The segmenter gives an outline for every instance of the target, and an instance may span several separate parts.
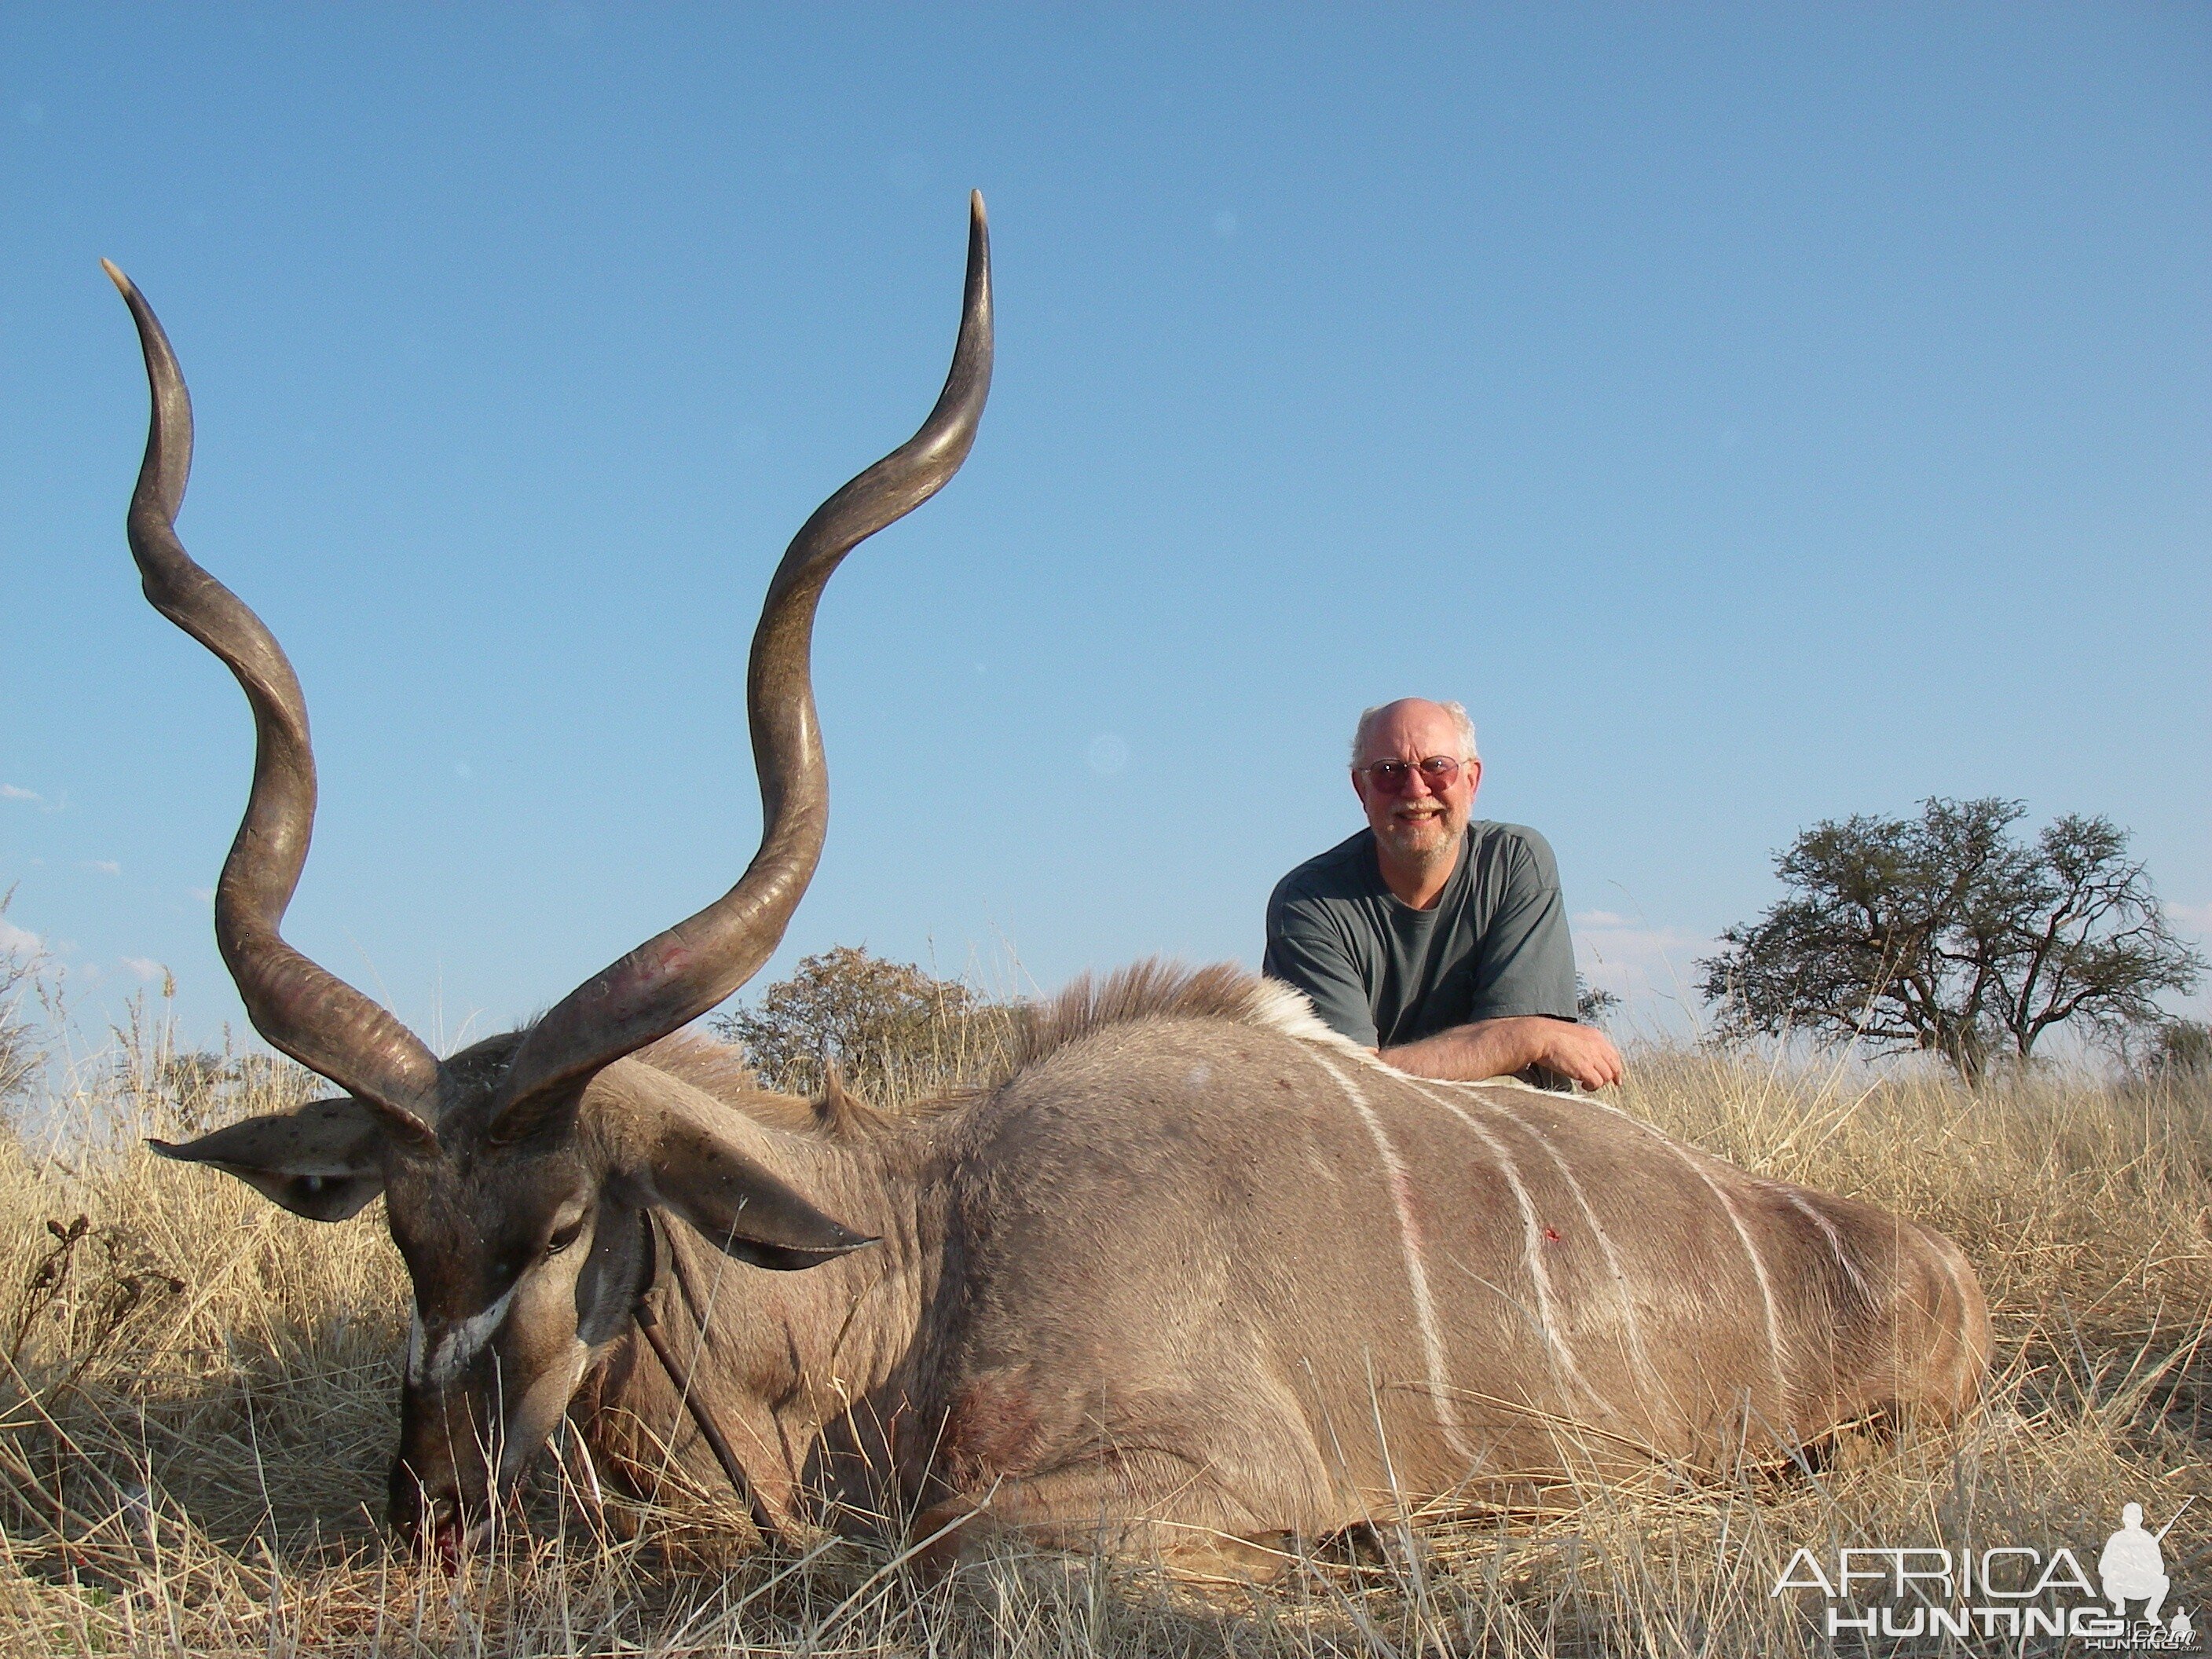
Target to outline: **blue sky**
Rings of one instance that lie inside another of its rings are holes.
[[[836,812],[823,867],[769,975],[838,941],[1026,987],[1154,951],[1257,963],[1262,902],[1282,871],[1357,828],[1342,744],[1359,707],[1407,692],[1465,699],[1483,732],[1485,815],[1535,823],[1557,847],[1587,970],[1656,1017],[1710,935],[1771,902],[1771,854],[1816,818],[1984,793],[2120,820],[2189,931],[2212,934],[2212,13],[2196,6],[762,9],[560,6],[8,9],[0,27],[0,877],[17,890],[3,925],[49,950],[95,1019],[170,968],[188,1041],[240,1018],[211,945],[206,899],[242,803],[251,727],[228,675],[142,602],[120,529],[144,428],[144,381],[101,255],[139,280],[178,345],[200,418],[186,544],[271,623],[306,683],[323,775],[323,811],[290,937],[445,1042],[523,1017],[733,880],[758,829],[739,698],[754,608],[780,549],[819,498],[908,433],[934,397],[957,319],[965,191],[989,199],[999,288],[999,373],[975,456],[943,496],[856,554],[825,601],[817,656]]]

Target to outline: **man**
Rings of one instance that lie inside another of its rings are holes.
[[[1352,779],[1370,827],[1294,870],[1278,884],[1267,905],[1265,972],[1305,991],[1325,1024],[1405,1072],[1466,1082],[1516,1073],[1550,1074],[1594,1089],[1620,1082],[1623,1067],[1618,1051],[1601,1030],[1578,1023],[1575,966],[1553,853],[1540,836],[1522,826],[1469,820],[1481,773],[1472,725],[1461,705],[1407,698],[1364,713],[1353,738]]]

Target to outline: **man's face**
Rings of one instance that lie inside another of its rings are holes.
[[[1432,756],[1461,757],[1462,744],[1455,722],[1442,707],[1419,700],[1406,700],[1388,708],[1366,735],[1352,780],[1381,848],[1398,863],[1419,866],[1454,855],[1470,817],[1481,770],[1480,762],[1467,761],[1453,781],[1439,789],[1418,769],[1420,762]],[[1413,769],[1395,793],[1383,788],[1364,768],[1393,759]]]

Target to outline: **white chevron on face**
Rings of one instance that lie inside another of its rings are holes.
[[[417,1307],[411,1322],[407,1361],[408,1381],[416,1387],[444,1387],[465,1370],[504,1322],[522,1285],[520,1279],[509,1290],[479,1312],[463,1320],[445,1324],[434,1342],[426,1342],[426,1327]]]

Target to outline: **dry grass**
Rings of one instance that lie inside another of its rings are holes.
[[[1812,1605],[1768,1591],[1795,1546],[2011,1541],[2094,1548],[2128,1498],[2160,1520],[2194,1492],[2200,1505],[2166,1541],[2179,1606],[2212,1591],[2209,1309],[2212,1309],[2212,1116],[2203,1091],[2124,1092],[2083,1081],[2043,1081],[1974,1101],[1944,1082],[1771,1070],[1690,1054],[1643,1054],[1625,1103],[1633,1111],[1759,1170],[1866,1197],[1941,1225],[1966,1244],[1988,1286],[2000,1336],[1999,1379],[1987,1410],[1960,1430],[1846,1443],[1829,1466],[1665,1493],[1570,1492],[1553,1512],[1413,1516],[1370,1547],[1302,1560],[1278,1588],[1194,1587],[1095,1563],[1009,1557],[943,1587],[916,1587],[883,1548],[827,1540],[796,1559],[738,1556],[702,1514],[630,1516],[612,1533],[557,1474],[543,1482],[532,1522],[453,1580],[386,1553],[373,1522],[390,1446],[405,1287],[376,1211],[334,1228],[292,1218],[233,1181],[151,1159],[136,1137],[269,1107],[295,1085],[278,1073],[164,1091],[144,1065],[121,1065],[0,1145],[0,1636],[6,1653],[679,1654],[730,1651],[1043,1656],[1066,1654],[1795,1654],[1827,1651]],[[2021,1650],[1977,1638],[1958,1651]]]

